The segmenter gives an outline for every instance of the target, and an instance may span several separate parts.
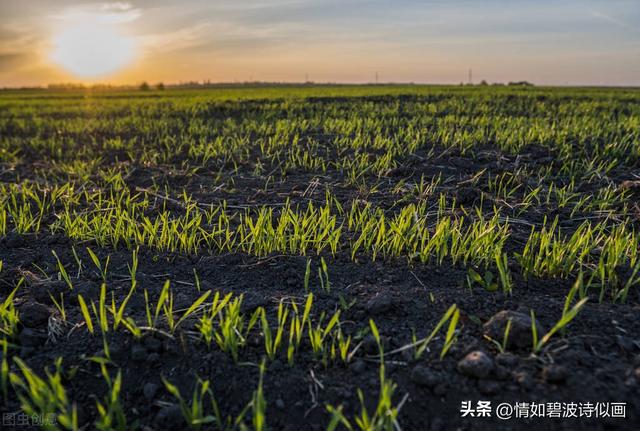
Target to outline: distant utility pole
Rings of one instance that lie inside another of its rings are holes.
[[[473,83],[472,74],[472,70],[473,69],[469,68],[468,75],[468,83],[471,84]]]
[[[378,84],[379,80],[379,76],[377,70],[375,73],[375,84]]]
[[[305,83],[308,83],[309,81],[309,77],[307,72],[305,75]]]

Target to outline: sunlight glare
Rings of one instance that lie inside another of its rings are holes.
[[[133,39],[120,33],[115,24],[104,20],[98,15],[84,15],[81,22],[74,22],[57,32],[53,39],[53,50],[50,58],[56,63],[79,77],[94,77],[107,75],[121,69],[133,60],[135,48]]]

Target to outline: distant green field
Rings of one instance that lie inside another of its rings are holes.
[[[248,174],[261,181],[282,181],[294,172],[332,177],[351,190],[376,190],[394,171],[408,171],[416,161],[436,163],[452,154],[465,158],[469,169],[477,165],[477,174],[495,199],[503,217],[517,218],[542,201],[561,200],[561,207],[571,209],[571,214],[605,214],[625,202],[613,190],[622,179],[634,179],[626,174],[637,167],[640,154],[640,91],[631,89],[585,88],[543,88],[500,86],[301,86],[217,88],[202,90],[128,91],[9,91],[0,94],[0,161],[7,166],[6,174],[15,178],[4,186],[13,200],[18,189],[25,200],[24,188],[14,189],[10,182],[34,181],[55,186],[87,187],[90,183],[104,192],[123,189],[129,169],[157,169],[182,172],[188,185],[191,175],[206,174],[223,190],[224,182]],[[15,229],[25,232],[46,227],[47,214],[42,213],[38,221],[19,228],[13,214],[3,216],[0,232]],[[526,153],[508,168],[485,166],[482,158],[495,152],[510,156]],[[431,167],[421,181],[428,181],[436,191],[448,179]],[[195,234],[184,251],[196,252],[203,239]],[[170,184],[155,184],[170,193],[182,194],[185,190]],[[113,241],[125,240],[130,246],[131,238],[114,233]],[[1,210],[8,214],[8,198],[4,198]],[[486,263],[493,258],[490,252],[479,259]],[[93,233],[73,234],[91,240]],[[545,271],[571,272],[563,267]],[[602,227],[610,225],[612,219],[604,218]],[[60,217],[51,227],[60,230]],[[407,254],[401,246],[393,254]],[[70,202],[61,201],[70,212]],[[97,197],[85,197],[90,203]],[[352,206],[350,200],[340,205]]]
[[[187,98],[197,100],[285,98],[324,97],[359,97],[389,95],[423,95],[448,94],[452,95],[495,94],[526,94],[539,95],[546,94],[561,97],[604,97],[608,96],[637,98],[640,88],[608,87],[547,87],[492,85],[485,86],[453,85],[417,85],[413,84],[373,85],[314,85],[249,85],[233,85],[229,84],[200,89],[196,88],[168,88],[164,90],[151,89],[147,91],[135,89],[130,90],[116,89],[76,89],[64,90],[32,89],[26,90],[10,89],[0,90],[0,99],[25,98],[79,98],[84,97],[107,98]]]
[[[463,148],[473,145],[493,145],[503,150],[517,151],[519,146],[532,144],[552,146],[563,154],[575,155],[574,150],[582,151],[592,144],[607,142],[617,148],[637,137],[640,89],[583,88],[546,88],[445,86],[381,85],[377,86],[299,86],[218,88],[203,90],[127,91],[101,91],[81,90],[59,91],[36,90],[0,92],[0,144],[5,155],[30,148],[38,154],[59,159],[55,154],[40,153],[39,146],[52,150],[82,146],[81,153],[89,157],[92,150],[87,141],[99,136],[103,141],[100,151],[107,149],[110,139],[118,139],[120,148],[128,148],[128,143],[144,141],[151,146],[161,144],[168,134],[175,145],[173,156],[180,157],[184,145],[224,136],[230,129],[224,124],[232,121],[236,126],[232,135],[254,134],[256,127],[267,127],[259,132],[269,135],[276,129],[289,137],[306,133],[341,132],[337,127],[349,128],[365,121],[372,125],[380,138],[415,133],[406,137],[413,144],[425,143]],[[84,134],[82,142],[73,142],[67,134]],[[256,126],[262,120],[274,121],[267,126]],[[307,102],[307,98],[336,99]],[[73,158],[79,153],[71,152],[63,157]],[[388,103],[380,103],[380,97],[386,97]],[[638,150],[631,147],[629,158]],[[257,102],[264,99],[273,100],[269,103]],[[246,105],[253,108],[245,112]],[[154,142],[146,142],[152,136]]]

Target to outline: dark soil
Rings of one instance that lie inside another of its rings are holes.
[[[322,365],[304,348],[290,368],[284,356],[267,364],[264,386],[268,428],[289,430],[324,429],[330,418],[325,405],[342,405],[348,418],[359,413],[358,388],[362,389],[371,412],[377,397],[379,371],[376,345],[366,333],[369,319],[374,319],[390,351],[428,335],[452,303],[460,308],[459,338],[442,361],[439,357],[443,336],[439,336],[421,359],[415,360],[405,352],[386,357],[386,374],[398,385],[393,400],[397,403],[408,395],[398,418],[403,430],[488,429],[638,429],[640,425],[640,308],[637,291],[632,291],[625,304],[590,301],[564,334],[556,334],[542,355],[532,356],[529,341],[516,342],[503,355],[484,335],[483,325],[503,309],[528,315],[532,309],[545,333],[560,317],[571,280],[523,278],[513,269],[515,287],[511,295],[466,287],[467,268],[458,265],[410,264],[404,259],[388,260],[359,256],[354,262],[346,250],[327,257],[332,290],[320,291],[316,278],[312,278],[316,317],[322,311],[331,313],[347,304],[341,315],[344,330],[363,343],[350,365]],[[192,325],[187,324],[171,338],[149,332],[138,342],[124,330],[108,336],[111,358],[123,374],[122,398],[128,421],[146,429],[186,429],[173,397],[165,390],[161,377],[177,385],[188,398],[198,377],[210,380],[222,415],[236,415],[248,402],[258,383],[263,346],[251,341],[241,352],[239,365],[230,356],[195,339]],[[81,425],[90,430],[96,415],[96,397],[101,400],[107,390],[98,365],[86,358],[104,355],[102,337],[63,325],[59,337],[52,337],[49,316],[60,317],[48,294],[67,290],[63,281],[44,280],[39,268],[51,277],[58,272],[51,249],[65,262],[74,262],[69,239],[46,232],[36,235],[9,234],[0,240],[3,268],[0,274],[0,299],[5,299],[22,276],[27,281],[18,291],[16,303],[23,317],[16,350],[10,350],[40,374],[60,356],[66,369],[78,368],[75,377],[65,383],[69,397],[77,403]],[[264,258],[238,254],[185,256],[141,249],[138,279],[140,288],[129,304],[128,313],[142,323],[145,319],[142,287],[156,297],[167,279],[172,281],[177,309],[186,308],[202,294],[194,288],[194,268],[203,289],[244,295],[245,312],[262,305],[273,316],[281,298],[304,300],[303,278],[308,257],[275,255]],[[343,201],[365,198],[360,191],[344,186],[339,172],[321,176],[293,171],[264,191],[264,179],[251,176],[252,165],[243,167],[232,191],[215,188],[213,170],[188,175],[165,167],[133,166],[127,182],[132,191],[163,183],[175,191],[184,189],[202,204],[227,199],[230,206],[279,205],[288,197],[293,203],[322,202],[326,185]],[[547,164],[554,158],[546,149],[532,147],[517,157],[480,150],[466,156],[450,150],[440,158],[422,160],[419,153],[382,179],[377,190],[365,199],[391,211],[395,202],[389,191],[402,179],[416,181],[422,176],[443,175],[443,191],[468,208],[482,201],[488,208],[496,204],[480,186],[465,182],[482,169],[493,175],[512,169],[516,163]],[[626,402],[626,418],[544,418],[499,420],[494,408],[500,403],[567,403]],[[130,250],[99,249],[95,244],[74,244],[83,262],[90,262],[84,246],[89,245],[103,258],[110,254],[109,289],[119,304],[129,290],[127,265],[131,257]],[[539,208],[523,216],[523,225],[515,223],[507,248],[516,249],[526,241],[532,223],[540,223],[545,215],[559,214],[562,225],[569,228],[579,223],[568,218],[569,209]],[[75,289],[89,299],[97,298],[101,280],[88,265],[74,282]],[[492,417],[461,417],[462,402],[492,401]],[[471,371],[459,364],[470,352],[484,352],[490,361],[486,371]],[[32,165],[19,165],[1,174],[4,183],[37,177]],[[66,301],[67,322],[83,322],[77,302],[69,295]],[[19,411],[19,404],[11,389],[8,400],[0,409],[2,413]],[[629,177],[627,168],[619,168],[609,180],[619,182]],[[321,182],[315,191],[305,192],[315,177]],[[312,256],[314,275],[320,258]]]
[[[460,337],[443,361],[438,359],[439,345],[418,361],[400,353],[388,359],[386,372],[398,385],[397,396],[410,395],[399,416],[403,429],[492,429],[508,425],[520,430],[537,427],[576,429],[579,420],[460,418],[461,401],[491,400],[494,406],[501,402],[627,402],[627,419],[595,419],[583,421],[588,429],[634,429],[640,418],[640,348],[635,335],[640,329],[637,304],[589,303],[571,327],[567,338],[557,338],[545,356],[530,357],[530,347],[514,349],[508,355],[500,355],[495,346],[483,338],[482,324],[500,310],[534,311],[542,326],[548,330],[559,317],[565,298],[557,283],[519,280],[512,296],[464,288],[465,271],[452,267],[411,267],[403,262],[351,261],[348,255],[335,257],[330,267],[331,293],[317,292],[315,311],[333,311],[340,306],[340,296],[355,304],[343,313],[344,330],[356,334],[373,318],[388,341],[388,351],[410,343],[412,330],[421,338],[429,333],[449,306],[455,302],[462,312]],[[230,356],[179,334],[175,339],[153,338],[159,342],[135,342],[130,335],[114,334],[108,338],[113,361],[123,372],[123,400],[130,420],[154,429],[167,429],[161,401],[175,402],[162,386],[161,376],[177,384],[184,394],[190,394],[197,375],[212,382],[221,410],[229,414],[238,413],[258,383],[258,368],[234,364]],[[357,388],[361,388],[373,401],[378,387],[376,349],[370,346],[347,367],[339,365],[322,366],[308,354],[299,355],[291,368],[284,357],[270,364],[265,377],[265,391],[268,403],[268,424],[274,429],[315,429],[328,420],[324,404],[343,405],[347,413],[358,410]],[[303,299],[302,279],[306,258],[278,256],[262,259],[240,255],[189,257],[163,255],[148,251],[140,255],[139,286],[158,293],[165,279],[193,284],[193,267],[201,278],[202,288],[244,294],[247,311],[260,305],[274,310],[281,298]],[[40,290],[66,288],[60,281],[31,286],[18,298],[19,308],[31,314],[24,332],[42,334],[42,338],[23,340],[19,354],[35,371],[51,365],[56,357],[63,356],[65,367],[80,367],[77,376],[68,383],[69,396],[78,403],[81,419],[88,420],[95,415],[93,396],[105,390],[98,366],[83,358],[102,353],[102,340],[81,330],[47,342],[47,318],[34,318],[34,303],[45,303],[53,315],[55,309]],[[50,244],[55,238],[27,238],[22,246],[11,247],[3,240],[2,255],[6,257],[2,290],[8,290],[7,277],[35,263],[53,271],[56,266],[45,250],[55,248],[62,259],[73,259],[61,244]],[[485,351],[496,364],[483,379],[463,375],[456,366],[469,351]],[[113,281],[109,281],[119,303],[128,292],[129,282],[118,283],[116,274],[126,275],[129,251],[111,253]],[[99,280],[87,270],[76,284],[86,297],[97,298]],[[176,308],[186,308],[200,295],[193,286],[183,285],[177,296]],[[264,351],[262,345],[248,347],[242,351],[242,362],[259,363]],[[144,322],[144,303],[140,294],[131,300],[129,313]],[[67,304],[67,321],[83,321],[77,305]],[[149,383],[159,388],[151,400],[142,393]],[[564,368],[561,377],[548,375],[550,365]],[[323,386],[313,401],[314,382],[311,371]],[[173,415],[174,427],[183,427],[181,416]],[[19,407],[13,400],[2,411],[14,411]],[[427,370],[432,379],[419,376]],[[39,249],[27,244],[42,244]]]

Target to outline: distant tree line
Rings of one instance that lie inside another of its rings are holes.
[[[140,84],[139,89],[143,91],[148,91],[151,89],[151,85],[147,82],[145,81]],[[165,88],[164,83],[160,82],[156,84],[155,84],[154,88],[157,90],[164,90]]]
[[[534,84],[524,80],[522,81],[512,81],[508,82],[507,86],[519,86],[532,87],[535,85]],[[487,86],[491,85],[492,86],[504,86],[505,84],[498,82],[493,83],[489,84],[486,80],[482,80],[477,84],[468,83],[468,84],[461,83],[460,85],[470,85]]]

